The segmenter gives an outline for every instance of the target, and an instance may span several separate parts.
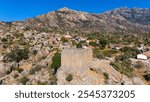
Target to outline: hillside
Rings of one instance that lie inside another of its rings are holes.
[[[32,28],[37,28],[41,27],[50,29],[51,28],[56,28],[66,30],[71,30],[76,31],[89,32],[93,31],[97,32],[99,31],[115,33],[135,33],[133,34],[140,33],[149,33],[150,31],[150,10],[148,9],[132,8],[134,9],[125,8],[113,9],[115,10],[105,12],[100,14],[96,14],[84,12],[77,11],[66,8],[63,8],[56,11],[50,12],[47,14],[41,15],[34,18],[28,19],[24,21],[25,25],[26,25]]]
[[[133,8],[135,9],[124,8],[114,9],[114,10],[105,12],[101,14],[97,14],[82,12],[77,11],[66,8],[62,8],[62,9],[38,16],[34,18],[27,19],[23,21],[7,22],[0,22],[0,84],[5,85],[41,85],[66,84],[87,85],[94,84],[118,85],[123,84],[128,85],[132,84],[136,85],[150,84],[150,59],[145,60],[141,60],[137,59],[137,55],[147,51],[150,52],[150,20],[149,22],[150,10],[146,9]],[[92,49],[90,54],[79,52],[88,48]],[[69,49],[73,48],[73,50],[67,50],[70,52],[65,52],[64,56],[69,55],[69,56],[63,58],[63,49],[67,48]],[[91,61],[87,58],[88,55],[91,55]],[[81,65],[82,60],[84,62],[82,66]],[[65,66],[61,66],[66,62]],[[81,67],[85,67],[86,71]],[[86,63],[90,61],[89,65]],[[72,67],[68,67],[69,64]]]

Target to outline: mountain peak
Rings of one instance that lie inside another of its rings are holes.
[[[66,7],[62,8],[57,11],[69,11],[70,9]]]

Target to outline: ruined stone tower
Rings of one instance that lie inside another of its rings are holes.
[[[93,56],[92,49],[85,49],[79,48],[81,49],[74,48],[70,48],[72,49],[64,49],[61,54],[61,67],[66,68],[68,68],[75,71],[76,69],[76,71],[78,70],[83,71],[89,68],[89,67],[92,62]]]
[[[67,48],[69,49],[64,49],[61,54],[61,66],[57,71],[57,76],[56,74],[57,80],[57,84],[60,85],[69,85],[67,84],[74,85],[98,85],[103,83],[104,81],[101,74],[100,76],[100,74],[93,70],[91,70],[93,61],[93,54],[92,49],[83,49],[71,48]],[[66,78],[69,76],[67,75],[72,75],[72,79],[71,81],[67,81]]]

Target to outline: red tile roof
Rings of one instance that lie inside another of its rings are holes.
[[[150,51],[145,52],[143,53],[145,56],[150,57]]]

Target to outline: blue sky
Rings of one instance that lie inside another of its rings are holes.
[[[106,11],[111,10],[115,8],[125,7],[134,8],[134,7],[141,8],[150,8],[150,0],[0,0],[0,21],[8,21],[23,20],[27,18],[29,18],[34,17],[38,15],[47,13],[51,11],[56,10],[60,8],[66,7],[77,10],[82,11],[90,12],[95,13],[100,13]]]

